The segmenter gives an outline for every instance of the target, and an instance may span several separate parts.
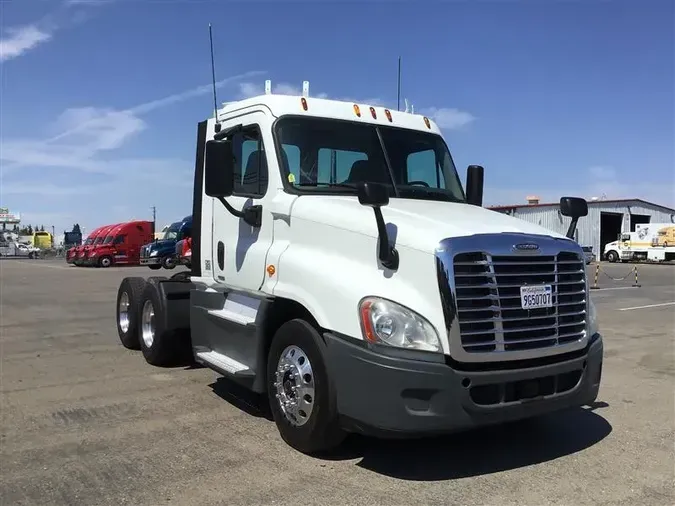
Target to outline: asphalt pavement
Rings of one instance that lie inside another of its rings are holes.
[[[534,420],[428,440],[388,441],[352,436],[332,458],[311,458],[294,451],[283,442],[259,400],[208,369],[195,367],[157,368],[147,364],[140,353],[123,349],[115,331],[115,301],[117,286],[124,275],[157,275],[146,268],[93,269],[69,267],[61,260],[3,260],[0,265],[0,505],[237,505],[260,504],[291,505],[415,505],[419,504],[498,505],[590,504],[643,505],[674,505],[674,410],[675,265],[638,266],[638,288],[630,265],[602,264],[593,298],[597,306],[606,351],[600,395],[595,405]],[[588,267],[593,281],[595,265]]]

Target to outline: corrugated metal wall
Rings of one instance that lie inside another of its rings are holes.
[[[598,254],[602,254],[600,231],[601,213],[606,212],[623,214],[622,232],[630,232],[630,214],[651,216],[650,223],[672,223],[671,214],[658,207],[647,206],[641,202],[636,202],[604,203],[595,203],[589,202],[589,212],[587,216],[580,219],[577,227],[576,240],[583,246],[592,246],[597,260]],[[513,216],[562,234],[566,233],[571,219],[560,215],[558,206],[543,206],[541,207],[527,207],[515,208],[512,213],[507,213]]]

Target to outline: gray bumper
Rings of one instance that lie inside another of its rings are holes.
[[[144,258],[140,258],[140,265],[154,265],[161,264],[161,260],[163,260],[159,257],[148,257]]]
[[[325,337],[327,342],[327,364],[336,389],[338,410],[347,429],[358,432],[389,436],[454,432],[474,427],[494,424],[526,418],[559,410],[591,404],[597,398],[602,371],[603,345],[601,336],[597,335],[585,351],[562,361],[534,364],[526,368],[478,370],[460,370],[461,365],[394,357],[375,352],[361,345],[328,333]]]

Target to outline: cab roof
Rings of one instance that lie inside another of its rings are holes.
[[[370,124],[397,127],[441,134],[440,130],[434,121],[422,115],[403,111],[394,110],[378,105],[298,95],[282,95],[269,93],[252,97],[238,101],[224,104],[224,107],[218,110],[218,121],[224,121],[231,115],[244,109],[259,107],[267,108],[276,118],[288,115],[293,115],[353,121]]]

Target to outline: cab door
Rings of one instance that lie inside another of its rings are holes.
[[[253,291],[259,290],[264,280],[267,253],[271,246],[273,237],[273,220],[268,208],[274,192],[268,191],[270,161],[275,161],[272,137],[269,130],[270,118],[263,112],[257,111],[242,115],[223,124],[223,129],[242,124],[242,129],[232,136],[235,165],[235,178],[233,195],[225,199],[233,208],[240,211],[250,206],[261,206],[261,227],[256,227],[233,215],[217,200],[213,199],[213,231],[212,254],[213,275],[216,282],[231,288]]]

